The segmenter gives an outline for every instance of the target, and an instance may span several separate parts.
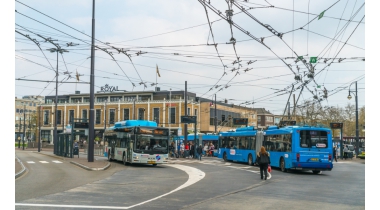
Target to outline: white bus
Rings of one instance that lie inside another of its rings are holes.
[[[168,162],[169,131],[167,128],[157,127],[157,122],[140,120],[128,120],[115,123],[116,124],[105,132],[105,137],[108,142],[108,146],[106,148],[107,155],[109,161],[113,160],[122,161],[125,166],[127,163],[134,164],[152,164],[154,167],[158,164],[163,164]]]

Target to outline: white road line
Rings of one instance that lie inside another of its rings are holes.
[[[32,164],[36,163],[33,161],[27,161],[27,163]]]
[[[51,162],[58,163],[62,163],[62,162],[56,160],[54,161]]]
[[[49,163],[46,161],[38,161],[41,163]]]
[[[71,208],[80,208],[101,209],[128,209],[145,204],[146,203],[153,201],[168,195],[185,188],[196,183],[204,178],[206,174],[202,171],[196,168],[191,167],[183,165],[167,165],[167,166],[176,168],[185,172],[189,175],[187,182],[186,182],[177,188],[169,192],[159,196],[143,202],[130,206],[127,207],[123,206],[100,206],[78,205],[70,205],[48,204],[42,204],[20,203],[16,203],[15,206],[20,206],[41,207],[50,207]]]
[[[231,165],[231,163],[226,163],[223,165]]]

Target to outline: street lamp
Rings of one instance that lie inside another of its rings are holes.
[[[356,139],[355,137],[356,141],[356,149],[355,147],[356,158],[358,158],[359,137],[358,119],[358,104],[357,87],[357,81],[356,81],[352,83],[351,83],[349,87],[349,94],[347,98],[350,100],[352,98],[351,94],[352,92],[355,96],[356,113]],[[355,83],[355,91],[351,91],[350,88],[353,83]]]
[[[23,142],[22,149],[24,150],[25,135],[25,119],[26,115],[25,117],[26,108],[26,104],[23,102],[22,101],[24,111],[23,109],[23,112],[24,113],[23,120],[23,136],[22,140]]]
[[[57,119],[57,112],[58,94],[58,53],[68,52],[67,50],[63,49],[61,49],[59,45],[52,42],[50,42],[56,46],[56,48],[52,48],[48,50],[52,53],[58,52],[57,53],[57,61],[56,78],[56,92],[55,97],[54,118],[54,129],[53,138],[54,150],[54,154],[58,153],[57,152]]]

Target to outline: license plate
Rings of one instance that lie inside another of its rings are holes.
[[[320,159],[316,158],[311,158],[311,161],[318,161]]]
[[[155,164],[157,162],[153,161],[148,161],[148,164]]]

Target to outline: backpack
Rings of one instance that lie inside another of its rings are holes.
[[[260,164],[269,164],[269,159],[267,155],[260,154],[260,156],[258,162]]]

